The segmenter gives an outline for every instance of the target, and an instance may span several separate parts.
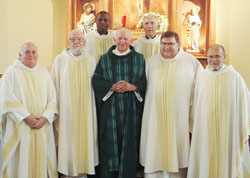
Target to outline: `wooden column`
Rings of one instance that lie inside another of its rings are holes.
[[[75,28],[79,27],[77,25],[77,24],[80,20],[80,18],[83,12],[84,11],[83,6],[85,3],[85,2],[84,0],[82,4],[81,0],[77,0],[76,5],[76,27]]]
[[[99,11],[105,11],[109,12],[110,8],[110,4],[109,0],[100,0],[99,3]]]
[[[180,37],[181,40],[181,33],[182,21],[181,16],[182,18],[182,4],[183,0],[169,0],[169,11],[168,15],[169,23],[169,30],[171,30],[177,33]]]
[[[77,18],[76,20],[77,8],[77,0],[67,0],[67,4],[66,8],[67,6],[66,13],[66,41],[67,41],[68,36],[68,33],[74,29],[76,28]],[[68,43],[66,42],[66,44]]]
[[[215,4],[215,0],[211,0],[208,2],[209,1],[205,1],[207,2],[209,6],[208,10],[209,8],[209,32],[208,36],[209,38],[208,43],[209,41],[209,47],[211,44],[215,44],[216,42],[216,22],[215,18],[216,20],[215,16],[216,18]]]

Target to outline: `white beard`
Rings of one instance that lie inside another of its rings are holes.
[[[208,65],[208,68],[212,71],[218,71],[222,68],[223,64],[221,61],[220,65],[219,65],[216,67],[215,68],[210,65]]]
[[[71,48],[73,49],[70,49],[71,53],[75,56],[79,56],[83,54],[84,52],[83,48],[79,48],[75,49]]]

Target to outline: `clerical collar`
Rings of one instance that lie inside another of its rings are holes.
[[[178,52],[177,53],[174,57],[170,58],[164,58],[161,53],[160,51],[161,60],[162,59],[164,61],[174,61],[175,60],[184,52],[182,48],[179,48]]]
[[[77,57],[85,55],[85,51],[82,47],[81,51],[82,52],[78,54],[80,55],[75,55],[70,48],[68,51],[69,55],[73,57]]]
[[[15,64],[22,68],[30,71],[34,71],[38,69],[39,68],[39,64],[38,66],[37,62],[33,68],[31,68],[22,63],[20,59],[18,58],[17,57]]]
[[[108,30],[107,32],[102,34],[98,32],[98,31],[97,29],[97,33],[102,36],[103,35],[108,35]]]
[[[226,66],[223,64],[221,68],[218,70],[213,70],[208,66],[207,65],[208,70],[210,70],[212,72],[220,72],[224,70]]]
[[[149,38],[145,35],[146,40],[147,39],[151,39]],[[153,39],[157,36],[155,34],[155,37],[154,35],[152,39]]]
[[[120,56],[126,55],[127,54],[131,51],[129,47],[126,51],[122,52],[122,53],[117,50],[117,48],[112,51],[115,55]]]

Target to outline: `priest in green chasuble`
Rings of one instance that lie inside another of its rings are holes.
[[[250,165],[249,158],[249,145],[248,141],[250,132],[250,93],[242,77],[231,65],[229,66],[224,65],[224,60],[226,56],[223,46],[217,44],[211,46],[207,53],[208,66],[197,78],[194,94],[194,101],[191,118],[193,123],[191,149],[190,153],[188,174],[188,178],[249,178]]]
[[[190,142],[189,144],[189,114],[191,102],[191,98],[193,91],[195,81],[198,71],[203,69],[199,61],[193,56],[183,51],[180,47],[179,36],[175,32],[167,31],[162,34],[161,39],[161,43],[160,52],[148,59],[146,66],[147,82],[147,89],[142,123],[142,127],[140,149],[140,163],[144,166],[145,178],[186,178],[188,163]]]
[[[131,45],[131,32],[125,28],[121,28],[116,32],[114,40],[116,45],[112,46],[107,53],[103,54],[96,68],[92,81],[95,93],[97,107],[98,127],[100,163],[100,178],[137,178],[138,158],[142,110],[143,110],[144,97],[146,88],[145,63],[142,54],[136,52]]]

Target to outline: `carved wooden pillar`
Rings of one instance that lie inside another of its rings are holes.
[[[100,0],[99,3],[99,11],[105,11],[109,12],[109,8],[110,4],[109,0]]]
[[[209,45],[217,43],[216,42],[216,30],[215,26],[216,28],[216,23],[215,18],[216,20],[215,16],[216,18],[215,9],[215,0],[209,0],[211,1],[206,0],[206,4],[207,2],[209,9],[208,7],[209,11],[209,18],[208,16],[209,20],[208,19],[209,23],[209,31],[208,29],[209,33],[208,35],[209,41],[208,39]]]
[[[80,18],[84,10],[83,11],[83,6],[85,3],[85,2],[84,0],[82,4],[81,0],[77,0],[76,5],[76,24],[80,21]],[[78,26],[76,25],[76,29]]]
[[[183,0],[169,0],[169,11],[168,15],[169,23],[169,30],[171,30],[179,34],[181,40],[181,33],[182,21],[181,16],[182,18],[182,4]]]
[[[66,8],[67,6],[66,13],[66,41],[67,41],[68,33],[74,29],[76,28],[76,24],[77,18],[76,20],[77,8],[77,1],[75,0],[67,0],[67,4]],[[67,44],[67,42],[65,43]]]

